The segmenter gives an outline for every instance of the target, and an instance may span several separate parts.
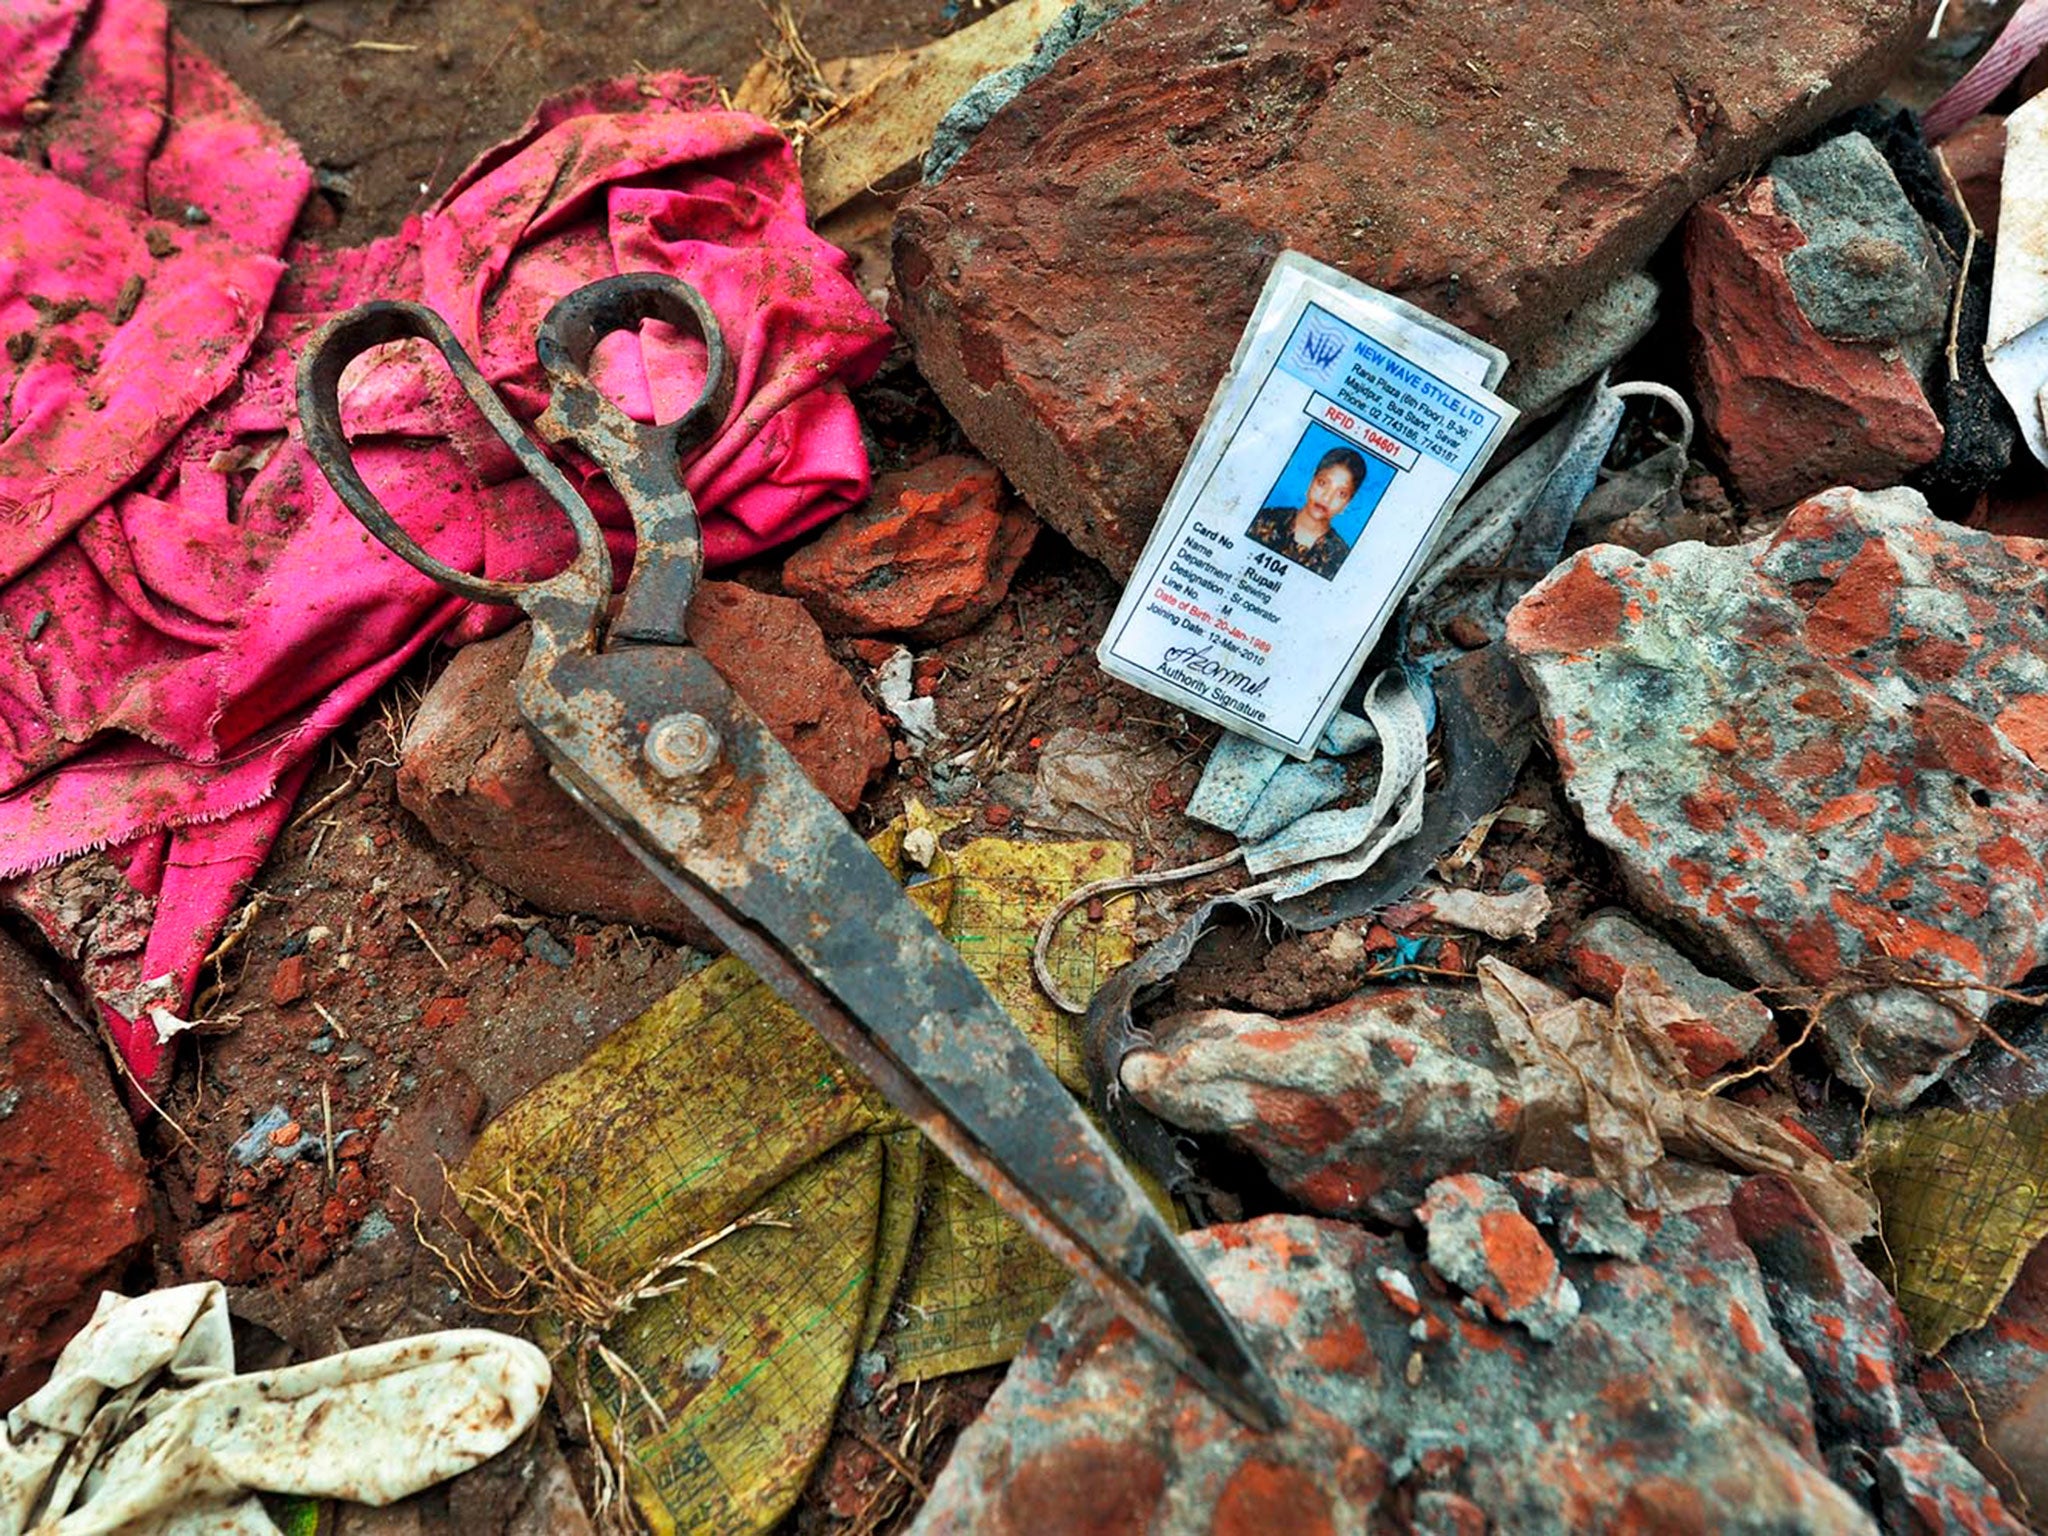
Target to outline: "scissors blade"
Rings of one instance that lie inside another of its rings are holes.
[[[1264,1430],[1286,1422],[1280,1397],[1233,1322],[1117,1155],[952,946],[943,939],[838,812],[701,655],[688,649],[646,646],[601,653],[537,654],[522,677],[520,703],[564,785],[727,944],[978,1184],[1241,1421]]]

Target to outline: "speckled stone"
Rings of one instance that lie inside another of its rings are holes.
[[[1558,1256],[1503,1184],[1479,1174],[1461,1174],[1433,1183],[1418,1213],[1426,1226],[1428,1260],[1435,1270],[1481,1303],[1496,1320],[1522,1324],[1538,1341],[1553,1342],[1579,1314],[1580,1300],[1576,1287],[1563,1274]]]
[[[1589,994],[1612,1002],[1628,969],[1650,969],[1662,979],[1672,997],[1692,1010],[1692,1017],[1673,1021],[1665,1031],[1695,1077],[1706,1079],[1754,1053],[1773,1030],[1772,1011],[1753,996],[1705,974],[1670,945],[1642,927],[1626,913],[1610,908],[1594,913],[1569,940],[1568,959],[1574,976]]]
[[[1406,1222],[1432,1182],[1451,1173],[1503,1167],[1510,1163],[1520,1109],[1512,1064],[1498,1046],[1496,1029],[1476,994],[1448,989],[1386,987],[1369,989],[1321,1011],[1289,1018],[1213,1009],[1162,1023],[1156,1046],[1128,1055],[1121,1072],[1124,1087],[1149,1111],[1186,1130],[1224,1135],[1263,1164],[1278,1186],[1317,1212]]]
[[[1989,1482],[1945,1437],[1911,1380],[1915,1354],[1902,1316],[1882,1283],[1784,1180],[1768,1176],[1747,1180],[1736,1193],[1731,1208],[1739,1231],[1759,1261],[1777,1334],[1813,1388],[1818,1439],[1838,1482],[1871,1502],[1888,1534],[1962,1532],[2023,1536],[2027,1528],[2010,1514]]]
[[[1558,1259],[1583,1297],[1579,1316],[1548,1345],[1451,1291],[1403,1245],[1342,1222],[1276,1216],[1195,1233],[1186,1245],[1273,1374],[1291,1419],[1268,1435],[1241,1428],[1081,1286],[1035,1329],[982,1418],[963,1435],[913,1529],[920,1534],[1088,1532],[1095,1536],[1238,1536],[1412,1530],[1543,1535],[1587,1530],[1866,1533],[1879,1527],[1822,1469],[1806,1385],[1774,1336],[1758,1272],[1724,1206],[1662,1217],[1645,1261]]]
[[[1972,1044],[1988,987],[2012,984],[2041,962],[2048,925],[2048,658],[2048,544],[1996,537],[1934,519],[1917,493],[1838,490],[1802,502],[1772,539],[1726,549],[1681,543],[1648,557],[1601,545],[1573,557],[1532,590],[1511,615],[1507,641],[1532,686],[1570,798],[1645,910],[1686,925],[1756,982],[1817,996],[1834,989],[1822,1036],[1837,1074],[1885,1108],[1910,1103]]]

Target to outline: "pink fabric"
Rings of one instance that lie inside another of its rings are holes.
[[[1951,134],[1976,115],[2011,84],[2048,43],[2048,0],[2023,0],[1991,46],[1970,70],[1922,115],[1922,130],[1929,142],[1937,142]]]
[[[4,15],[0,15],[0,89],[0,152],[14,152],[31,117],[31,104],[40,102],[52,74],[73,40],[86,8],[76,0],[8,0]]]
[[[325,318],[367,297],[416,297],[440,311],[522,418],[545,402],[532,339],[546,308],[578,284],[624,269],[670,271],[696,284],[722,320],[737,380],[732,414],[684,477],[700,503],[711,562],[751,556],[832,516],[866,495],[868,466],[846,385],[868,377],[885,352],[887,331],[850,282],[846,257],[809,231],[787,144],[760,119],[710,108],[704,84],[674,74],[602,86],[546,103],[520,134],[481,157],[437,206],[390,240],[336,252],[284,244],[310,181],[296,150],[210,65],[165,33],[158,0],[100,0],[78,76],[101,93],[51,120],[51,172],[0,159],[0,226],[26,233],[0,252],[0,336],[30,335],[0,356],[8,403],[0,442],[0,877],[108,846],[158,909],[129,983],[171,974],[188,1005],[201,957],[277,835],[320,744],[428,643],[472,639],[509,623],[509,612],[455,600],[373,542],[330,492],[299,442],[292,391],[298,350]],[[500,578],[544,573],[569,554],[567,524],[486,433],[433,353],[407,344],[360,362],[343,383],[343,408],[365,474],[397,518],[445,561]],[[702,346],[655,326],[600,349],[598,381],[631,412],[676,413],[701,384]],[[119,1045],[142,1081],[159,1082],[167,1063],[151,1029],[108,1011]],[[620,559],[629,568],[630,530],[617,499],[586,464],[575,464]],[[38,37],[57,23],[22,9]]]

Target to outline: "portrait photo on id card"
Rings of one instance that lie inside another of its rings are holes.
[[[1310,422],[1245,530],[1248,538],[1326,580],[1335,577],[1396,474],[1393,465],[1361,451],[1327,427]]]

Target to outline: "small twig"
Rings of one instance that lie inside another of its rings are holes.
[[[321,1086],[321,1103],[323,1119],[323,1131],[325,1158],[329,1188],[333,1187],[337,1176],[330,1087],[324,1081]]]
[[[786,0],[771,7],[766,0],[755,1],[776,32],[775,45],[760,44],[761,55],[774,73],[780,97],[764,115],[789,139],[793,149],[800,156],[808,135],[846,102],[825,80],[819,62],[801,34],[801,26]]]
[[[374,40],[357,40],[347,44],[351,50],[387,53],[410,53],[419,51],[421,45],[410,43],[404,43]]]
[[[1979,231],[1943,150],[1937,147],[1933,151],[1934,159],[1940,168],[1951,197],[1966,223],[1967,235],[1951,305],[1946,353],[1950,384],[1959,383],[1959,334],[1960,318]]]
[[[1377,963],[1361,974],[1369,980],[1397,976],[1416,975],[1433,976],[1464,981],[1475,980],[1477,970],[1462,970],[1431,965],[1412,961],[1404,963],[1390,960]]]
[[[309,999],[310,1004],[340,1040],[346,1043],[351,1038],[343,1025],[325,1006],[315,999]]]
[[[263,908],[275,899],[265,892],[255,890],[229,929],[202,959],[201,971],[211,970],[214,979],[195,999],[193,1007],[196,1015],[203,1016],[208,1013],[213,1003],[228,993],[235,983],[228,982],[222,962],[238,947],[251,931]]]
[[[320,851],[329,832],[339,824],[337,818],[327,817],[319,822],[316,834],[308,850],[307,861],[309,865],[318,859]]]
[[[453,973],[448,962],[424,931],[419,923],[409,914],[404,914],[404,920],[445,973]]]
[[[341,783],[296,817],[286,831],[292,832],[311,822],[356,791],[367,780],[375,765],[370,763],[355,763]]]
[[[697,1275],[716,1274],[698,1255],[751,1226],[790,1227],[791,1221],[764,1211],[751,1212],[680,1248],[665,1253],[639,1275],[623,1284],[593,1271],[574,1253],[566,1213],[552,1208],[537,1191],[513,1187],[508,1169],[501,1189],[457,1181],[442,1164],[446,1189],[488,1229],[517,1240],[518,1254],[502,1261],[515,1278],[502,1280],[467,1239],[458,1254],[443,1249],[424,1233],[419,1205],[409,1194],[416,1240],[442,1263],[472,1306],[485,1313],[526,1318],[545,1313],[561,1320],[563,1340],[554,1355],[566,1368],[572,1392],[596,1456],[598,1522],[601,1529],[642,1529],[629,1493],[629,1471],[633,1464],[628,1429],[636,1398],[658,1425],[668,1418],[643,1376],[607,1342],[606,1333],[645,1303],[673,1293]],[[618,1404],[610,1437],[597,1431],[593,1365],[602,1365],[618,1385]]]
[[[252,929],[263,908],[274,899],[267,892],[254,891],[227,931],[202,959],[202,968],[209,966],[218,967],[220,961],[233,951]]]
[[[878,1455],[900,1476],[908,1483],[921,1500],[929,1499],[930,1489],[924,1478],[899,1454],[887,1446],[875,1440],[857,1427],[850,1431],[854,1439]]]

